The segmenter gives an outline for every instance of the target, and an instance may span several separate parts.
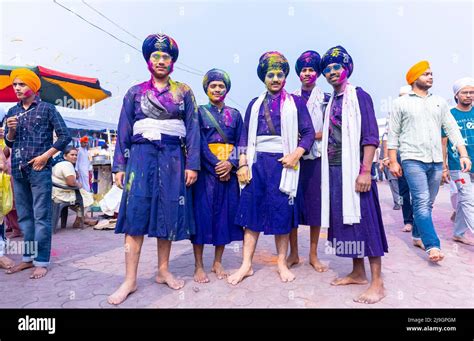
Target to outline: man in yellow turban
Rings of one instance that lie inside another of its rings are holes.
[[[424,60],[417,63],[410,68],[406,75],[406,79],[408,84],[411,85],[421,76],[427,71],[431,68],[428,61]]]
[[[464,173],[469,173],[472,165],[462,136],[458,125],[450,111],[446,100],[429,92],[433,84],[433,76],[429,63],[425,61],[421,61],[410,68],[406,76],[407,82],[412,86],[412,90],[406,95],[399,97],[393,101],[389,120],[388,147],[390,172],[397,177],[405,176],[411,196],[413,208],[414,224],[412,231],[413,244],[423,249],[427,252],[430,261],[439,263],[444,257],[441,248],[440,240],[437,234],[432,217],[432,208],[438,192],[443,173],[449,172],[447,169],[443,170],[443,155],[440,135],[441,129],[445,132],[453,146],[456,146],[459,156],[460,170]],[[400,155],[401,165],[397,159],[398,150]]]
[[[44,277],[47,273],[47,268],[50,263],[52,224],[51,218],[52,212],[51,198],[52,193],[51,157],[59,151],[63,150],[71,140],[69,132],[64,121],[54,105],[42,101],[37,94],[41,86],[41,82],[39,78],[33,71],[23,68],[12,70],[10,77],[14,91],[19,100],[17,104],[10,108],[6,116],[5,144],[12,149],[11,156],[14,196],[18,217],[18,222],[24,234],[25,251],[21,262],[7,270],[6,274],[12,274],[26,269],[33,268],[30,278],[37,279]],[[53,142],[53,132],[56,132],[57,139]]]
[[[30,96],[37,93],[41,87],[41,81],[39,77],[32,71],[28,69],[24,68],[14,69],[10,74],[10,79],[13,85],[14,90],[17,96],[19,95],[25,95],[29,94]],[[17,97],[21,100],[24,98]],[[26,89],[27,86],[30,89]]]

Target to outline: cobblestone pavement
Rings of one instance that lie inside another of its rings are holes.
[[[292,283],[281,283],[276,270],[275,244],[273,236],[261,236],[258,245],[254,261],[255,274],[234,288],[213,274],[209,274],[211,282],[207,284],[198,284],[193,281],[194,260],[190,241],[181,241],[173,244],[170,266],[173,272],[187,282],[183,290],[175,291],[154,282],[157,264],[156,251],[156,239],[145,237],[139,269],[138,290],[118,308],[267,308],[357,308],[370,306],[352,302],[353,298],[363,291],[366,285],[358,286],[332,287],[329,283],[337,276],[350,272],[352,262],[348,259],[337,257],[326,251],[325,241],[327,234],[323,229],[319,249],[320,257],[331,269],[324,273],[316,273],[308,263],[309,229],[306,225],[299,228],[300,255],[302,262],[293,269],[297,277]],[[378,183],[386,232],[389,244],[389,252],[383,259],[383,271],[387,296],[384,300],[369,307],[382,308],[474,308],[474,248],[451,241],[452,223],[449,218],[452,212],[447,185],[441,188],[434,209],[435,224],[441,239],[446,258],[440,265],[428,263],[426,254],[421,250],[412,246],[410,234],[401,232],[403,225],[402,212],[392,210],[391,195],[387,183]],[[52,265],[47,276],[40,280],[29,280],[30,269],[10,276],[0,272],[0,308],[111,308],[106,299],[123,280],[124,272],[123,237],[110,230],[95,231],[90,228],[82,230],[68,228],[53,235]],[[240,242],[226,246],[224,265],[230,272],[239,267],[241,256]],[[213,257],[213,247],[205,247],[205,266],[209,270]],[[21,255],[10,255],[16,262],[20,261]]]

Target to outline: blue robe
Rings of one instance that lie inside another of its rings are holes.
[[[118,135],[114,158],[113,172],[125,171],[124,189],[118,216],[115,233],[124,233],[135,236],[145,235],[173,241],[187,239],[195,232],[195,224],[193,214],[191,188],[185,186],[185,169],[198,171],[200,167],[200,137],[197,107],[192,91],[187,85],[170,80],[169,85],[164,89],[160,91],[154,88],[151,80],[132,87],[125,96],[118,126]],[[133,127],[134,123],[146,117],[141,108],[140,102],[141,98],[147,90],[152,90],[154,94],[171,115],[170,119],[183,119],[186,129],[186,138],[182,139],[176,136],[162,134],[162,139],[158,141],[149,141],[140,134],[133,135]]]
[[[225,245],[231,242],[243,239],[243,229],[234,223],[236,212],[239,202],[240,192],[236,172],[238,165],[238,155],[237,146],[242,130],[243,120],[239,111],[233,108],[226,106],[220,110],[215,106],[209,104],[199,107],[199,118],[201,133],[201,160],[202,168],[194,188],[194,206],[196,225],[196,233],[191,239],[194,244],[204,244]],[[228,139],[227,143],[234,145],[234,149],[228,160],[233,166],[230,175],[230,181],[220,181],[214,167],[221,161],[210,151],[209,144],[214,143],[224,143],[223,137],[219,133],[205,113],[205,108],[216,120]]]
[[[236,218],[236,223],[257,232],[264,232],[264,234],[275,235],[288,234],[292,228],[298,227],[300,210],[301,191],[299,188],[296,198],[291,199],[279,190],[279,186],[283,167],[279,159],[283,157],[283,153],[256,152],[255,161],[252,167],[252,178],[249,184],[242,190],[240,203]],[[300,96],[293,95],[298,114],[298,129],[300,137],[298,145],[308,152],[314,141],[315,133],[305,101]],[[280,93],[272,96],[268,95],[270,115],[277,135],[281,135]],[[242,149],[248,146],[248,131],[252,107],[257,98],[250,102],[246,112],[244,127],[239,144]],[[272,135],[266,121],[262,104],[259,111],[258,119],[257,136]]]

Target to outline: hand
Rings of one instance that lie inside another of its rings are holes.
[[[461,157],[460,159],[460,163],[462,172],[466,173],[470,171],[472,166],[472,163],[470,159],[466,157]]]
[[[32,166],[33,170],[37,171],[41,171],[44,167],[49,159],[49,155],[45,153],[41,155],[34,158],[27,163],[29,164],[33,164]]]
[[[228,173],[219,177],[219,180],[225,182],[230,180],[230,175],[231,177],[230,173]]]
[[[186,186],[188,187],[195,183],[197,180],[198,175],[197,171],[185,169],[185,178]]]
[[[322,132],[316,132],[315,137],[316,140],[321,140],[322,138]]]
[[[4,130],[1,126],[0,128],[0,139],[3,139],[4,137]]]
[[[447,169],[443,169],[442,178],[442,183],[446,183],[447,184],[449,183],[451,178],[450,177],[449,170]]]
[[[123,189],[123,184],[125,176],[125,172],[121,171],[123,172],[119,172],[115,173],[115,183],[118,188]]]
[[[371,186],[371,181],[372,181],[371,177],[371,173],[367,171],[366,171],[358,175],[356,182],[356,192],[367,192],[370,190]]]
[[[289,154],[277,160],[281,162],[284,168],[294,169],[296,170],[297,169],[297,165],[300,158],[300,156],[296,153],[294,152]]]
[[[393,176],[397,177],[401,177],[403,174],[402,168],[398,162],[391,162],[390,165],[390,171]]]
[[[245,166],[241,166],[241,168],[237,170],[237,174],[238,180],[241,184],[248,184],[250,181],[249,167],[246,164]]]
[[[379,163],[379,169],[382,173],[384,169],[384,164],[382,160],[380,160]]]
[[[17,126],[18,122],[17,118],[16,116],[12,116],[7,119],[7,127],[12,131],[16,131]]]
[[[216,174],[222,177],[228,174],[229,174],[232,169],[233,166],[232,165],[229,161],[221,161],[216,165],[215,170]]]
[[[386,160],[382,160],[384,166],[388,168],[390,167],[390,159],[384,159]]]

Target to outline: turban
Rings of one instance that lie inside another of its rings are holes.
[[[285,73],[285,77],[287,77],[289,73],[289,65],[288,61],[282,53],[274,51],[270,51],[265,53],[260,57],[259,62],[257,69],[257,73],[260,80],[264,81],[266,75],[269,70],[273,70],[277,69],[281,70]]]
[[[231,87],[231,81],[229,76],[225,71],[218,69],[213,69],[209,70],[205,75],[203,81],[203,88],[205,93],[207,93],[207,89],[209,85],[212,81],[223,81],[226,87],[226,92],[229,92]]]
[[[406,85],[401,87],[400,87],[399,91],[399,95],[403,95],[408,93],[412,91],[412,87],[410,85]]]
[[[41,82],[40,78],[36,75],[36,73],[28,69],[24,68],[19,68],[11,71],[10,75],[10,79],[13,84],[14,78],[18,78],[23,82],[35,93],[39,92],[38,91],[41,87]]]
[[[80,142],[83,143],[88,143],[89,139],[88,136],[84,136],[80,138]]]
[[[429,62],[427,61],[420,61],[411,67],[407,73],[406,76],[407,83],[411,85],[412,84],[428,69],[430,68]]]
[[[330,49],[323,55],[320,66],[320,71],[324,70],[328,65],[335,63],[340,64],[346,69],[348,73],[347,77],[349,78],[353,71],[353,62],[352,58],[342,46],[337,46]]]
[[[152,53],[158,51],[167,52],[172,58],[173,64],[177,60],[179,53],[179,49],[177,44],[174,39],[165,34],[152,34],[147,37],[144,41],[142,47],[142,52],[145,59],[147,61],[149,60]]]
[[[317,52],[310,50],[301,54],[301,56],[297,59],[295,67],[296,72],[299,77],[300,74],[302,69],[306,67],[310,67],[314,69],[315,72],[316,70],[318,77],[320,74],[320,64],[321,58],[320,56]]]
[[[474,78],[469,77],[466,77],[459,79],[454,83],[453,88],[454,95],[457,95],[460,90],[465,87],[468,86],[474,87]]]

